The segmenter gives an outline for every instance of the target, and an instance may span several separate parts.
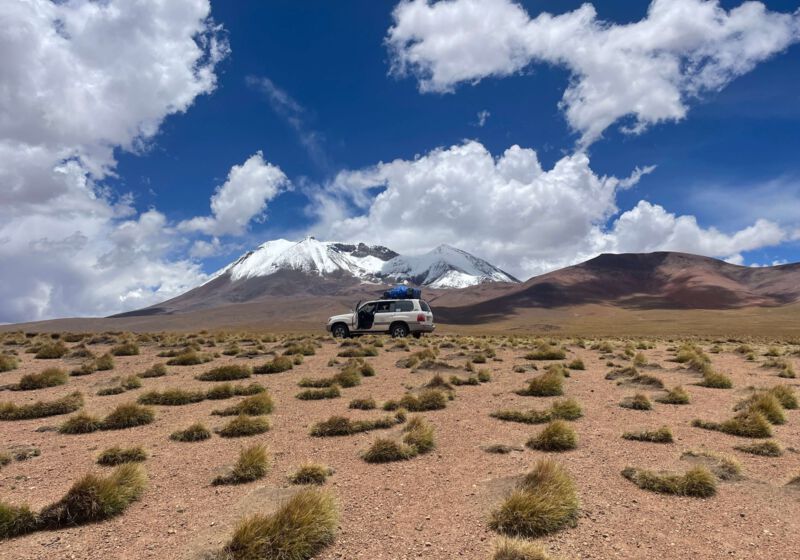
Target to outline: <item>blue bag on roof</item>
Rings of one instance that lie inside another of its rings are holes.
[[[421,290],[418,288],[414,288],[403,285],[398,285],[383,293],[383,297],[387,299],[421,299]]]

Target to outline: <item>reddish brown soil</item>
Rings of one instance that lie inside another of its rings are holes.
[[[501,456],[483,451],[482,446],[499,443],[520,446],[541,428],[491,419],[488,413],[501,408],[545,408],[553,399],[514,395],[535,372],[514,373],[512,366],[524,363],[524,349],[498,350],[499,361],[488,361],[494,379],[484,385],[459,387],[445,410],[423,413],[436,429],[437,450],[405,462],[382,465],[365,464],[358,456],[376,437],[399,434],[400,428],[338,438],[311,438],[309,426],[336,413],[360,419],[381,416],[383,411],[349,411],[347,405],[352,398],[373,396],[378,401],[401,397],[407,386],[419,387],[433,375],[394,367],[403,352],[383,349],[378,357],[368,358],[378,373],[333,401],[301,401],[294,398],[300,377],[331,375],[335,370],[325,364],[339,349],[328,341],[302,364],[283,374],[254,376],[276,399],[271,431],[261,436],[236,439],[213,438],[201,443],[179,443],[168,440],[169,433],[200,419],[213,429],[226,421],[209,413],[236,400],[210,401],[175,407],[158,406],[154,424],[131,429],[70,436],[35,429],[59,424],[66,416],[0,423],[3,446],[30,444],[42,450],[39,457],[7,465],[0,470],[0,500],[40,508],[58,499],[85,471],[105,471],[94,463],[98,452],[113,445],[143,445],[152,455],[144,464],[150,480],[146,493],[121,516],[101,523],[55,531],[39,532],[0,543],[0,559],[82,559],[197,558],[203,551],[221,547],[239,516],[250,511],[269,511],[293,490],[286,477],[302,461],[322,462],[337,470],[327,484],[336,494],[341,508],[340,529],[335,544],[318,556],[324,559],[488,559],[494,534],[487,528],[487,516],[506,490],[541,457],[552,456],[566,467],[576,482],[582,506],[577,526],[539,540],[555,555],[566,559],[769,558],[774,560],[797,558],[800,529],[800,490],[785,487],[787,481],[800,473],[800,453],[789,451],[777,458],[758,457],[734,451],[733,446],[749,440],[690,427],[692,418],[719,420],[729,417],[749,385],[797,384],[732,352],[733,344],[712,357],[715,369],[731,374],[736,387],[730,391],[693,386],[699,377],[670,361],[666,343],[644,353],[665,369],[646,370],[671,386],[682,383],[693,396],[690,406],[655,405],[651,412],[620,409],[618,401],[638,390],[603,379],[609,368],[598,352],[569,346],[569,358],[582,357],[588,371],[575,371],[565,383],[565,395],[580,400],[585,417],[573,423],[580,438],[577,450],[551,455],[526,449]],[[115,376],[139,373],[158,361],[156,345],[143,345],[140,356],[116,358],[116,370],[71,378],[66,386],[26,392],[0,391],[0,401],[29,402],[56,398],[77,389],[87,395],[85,410],[100,415],[148,390],[170,387],[208,388],[211,384],[193,380],[194,375],[218,364],[248,360],[223,356],[204,366],[171,367],[169,376],[143,380],[143,388],[114,396],[98,397],[93,394]],[[679,457],[684,450],[704,448],[737,456],[744,466],[744,479],[720,484],[718,494],[710,499],[681,498],[642,491],[619,475],[625,466],[682,471],[689,465]],[[264,442],[273,454],[273,468],[264,480],[239,486],[215,487],[209,482],[232,461],[243,444]],[[665,445],[622,440],[622,431],[663,426],[671,426],[677,442]],[[787,411],[788,423],[774,427],[775,438],[786,448],[800,449],[800,411]],[[71,369],[75,361],[37,360],[23,353],[20,369],[0,375],[3,384],[16,382],[21,375],[60,363]],[[464,357],[450,362],[463,365]]]

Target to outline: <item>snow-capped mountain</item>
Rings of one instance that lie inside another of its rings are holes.
[[[397,256],[384,263],[381,271],[384,277],[394,280],[408,280],[416,284],[428,286],[434,288],[461,288],[488,282],[519,282],[516,278],[489,263],[466,252],[448,245],[441,245],[426,254],[415,256]]]
[[[243,279],[267,276],[281,270],[294,270],[321,275],[328,275],[342,271],[363,279],[367,279],[379,273],[384,263],[399,255],[383,246],[368,246],[362,243],[356,245],[319,241],[312,237],[308,237],[299,242],[281,239],[265,242],[256,249],[245,254],[213,275],[217,277],[228,273],[233,281]]]
[[[435,288],[461,288],[487,282],[519,282],[514,277],[485,261],[458,249],[443,244],[425,255],[402,256],[383,246],[320,241],[311,236],[297,242],[281,239],[269,241],[244,255],[212,276],[212,280],[227,275],[231,281],[235,281],[268,276],[283,270],[299,271],[318,276],[326,276],[345,273],[366,282],[378,283],[404,281]]]

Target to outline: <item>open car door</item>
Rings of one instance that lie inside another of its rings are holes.
[[[370,330],[373,328],[375,315],[375,303],[367,303],[359,308],[356,315],[357,317],[357,330],[361,331]]]

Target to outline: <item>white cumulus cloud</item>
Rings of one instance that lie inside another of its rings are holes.
[[[186,231],[198,231],[212,236],[244,234],[251,220],[263,218],[268,202],[289,186],[289,180],[280,168],[265,161],[260,150],[240,165],[234,165],[229,172],[226,182],[218,188],[211,198],[211,206],[212,216],[196,217],[179,224],[179,229]]]
[[[389,48],[395,75],[416,75],[422,92],[449,92],[462,83],[474,83],[488,77],[501,77],[516,74],[535,62],[566,67],[572,75],[561,102],[569,125],[580,133],[583,146],[595,141],[611,124],[629,115],[634,121],[623,130],[636,133],[657,122],[683,120],[693,97],[720,89],[761,62],[800,40],[800,10],[790,14],[769,11],[761,2],[747,2],[727,11],[715,0],[652,0],[645,18],[635,23],[617,24],[598,19],[595,7],[588,3],[575,10],[557,15],[542,13],[532,18],[522,6],[512,0],[404,0],[396,6],[386,41]]]
[[[115,171],[114,149],[137,151],[146,148],[167,116],[186,111],[197,96],[211,92],[216,86],[215,67],[228,51],[223,30],[211,20],[209,0],[107,0],[103,2],[33,0],[0,2],[0,200],[0,323],[69,315],[104,314],[146,305],[177,294],[204,278],[197,264],[179,257],[180,242],[163,215],[154,209],[137,215],[130,196],[118,196],[102,184],[103,179]]]
[[[364,169],[341,172],[325,191],[317,192],[314,198],[319,218],[312,230],[329,238],[385,244],[400,252],[422,252],[444,243],[463,248],[523,278],[579,262],[603,252],[638,252],[660,250],[676,250],[721,257],[780,243],[787,235],[779,226],[766,220],[757,220],[753,225],[731,234],[700,226],[693,216],[675,216],[660,206],[643,201],[622,214],[618,214],[617,193],[632,186],[653,168],[636,169],[628,178],[600,176],[591,169],[589,157],[582,151],[562,158],[549,170],[543,169],[534,150],[513,146],[496,158],[478,141],[468,141],[462,144],[438,149],[411,160],[399,159]],[[356,212],[346,211],[354,205]]]

